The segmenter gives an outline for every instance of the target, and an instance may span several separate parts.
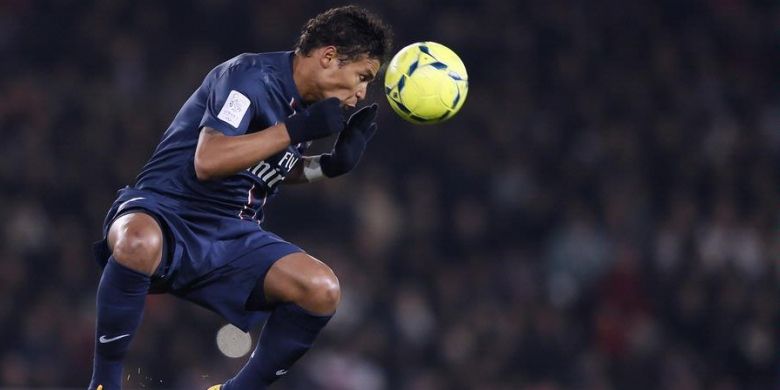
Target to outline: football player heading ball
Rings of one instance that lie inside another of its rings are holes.
[[[97,317],[93,374],[89,389],[121,389],[123,361],[142,316],[147,293],[170,293],[212,310],[244,331],[266,322],[255,351],[237,375],[215,389],[264,389],[284,373],[304,354],[335,311],[340,299],[339,281],[329,267],[261,226],[264,203],[283,183],[306,182],[343,175],[355,167],[375,131],[376,103],[360,109],[345,122],[343,108],[356,106],[366,95],[367,84],[373,80],[390,51],[391,31],[381,20],[361,7],[351,6],[330,9],[307,22],[293,51],[240,55],[215,67],[183,105],[133,185],[120,190],[104,221],[104,239],[95,244],[96,259],[104,267],[97,293]],[[304,155],[309,141],[339,133],[331,153],[318,156]]]

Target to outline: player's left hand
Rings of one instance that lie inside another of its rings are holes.
[[[322,170],[325,176],[332,178],[346,173],[352,170],[358,163],[365,149],[368,142],[373,136],[378,128],[375,122],[378,105],[375,103],[356,111],[348,120],[345,129],[340,133],[331,153],[322,155],[320,162]]]

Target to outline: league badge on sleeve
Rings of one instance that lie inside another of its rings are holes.
[[[251,103],[249,99],[244,95],[232,89],[227,98],[225,103],[218,114],[218,118],[228,123],[234,127],[238,128]]]

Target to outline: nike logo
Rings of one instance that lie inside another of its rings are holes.
[[[117,337],[108,338],[104,335],[99,337],[99,339],[98,339],[100,343],[108,343],[130,336],[130,334],[123,334],[125,335],[115,336]]]
[[[277,370],[275,374],[277,376],[281,376],[286,374],[287,372],[287,370],[283,369],[279,369],[281,370]]]

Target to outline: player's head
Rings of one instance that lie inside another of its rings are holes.
[[[330,97],[338,97],[344,105],[352,106],[365,97],[367,85],[377,74],[381,65],[388,57],[391,49],[392,35],[391,29],[375,15],[363,8],[356,6],[344,6],[326,11],[309,20],[304,26],[295,47],[296,53],[308,59],[312,66],[312,70],[307,76],[307,83],[310,88],[307,94],[316,101]]]

